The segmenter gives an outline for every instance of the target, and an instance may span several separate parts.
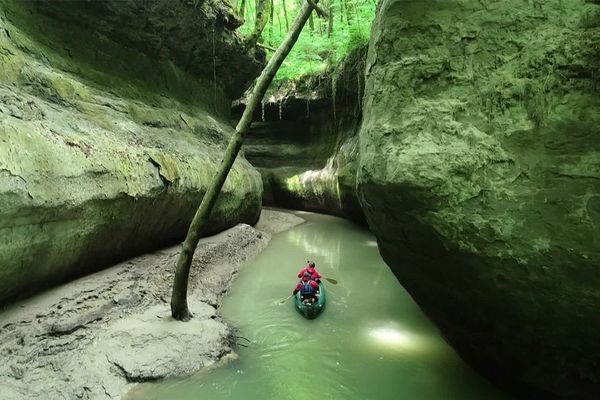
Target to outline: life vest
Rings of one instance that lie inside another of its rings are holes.
[[[301,295],[310,295],[314,294],[315,291],[313,287],[311,286],[309,281],[306,281],[302,283],[302,286],[300,290]]]

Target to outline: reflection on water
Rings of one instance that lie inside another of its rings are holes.
[[[275,236],[267,249],[241,271],[222,309],[223,316],[241,330],[239,334],[251,340],[250,346],[238,348],[240,358],[224,367],[202,372],[189,378],[139,386],[126,399],[155,399],[202,400],[309,399],[372,400],[504,399],[508,398],[469,369],[443,341],[435,329],[396,280],[379,256],[374,238],[370,233],[338,218],[302,212],[307,223]],[[295,311],[291,300],[282,305],[278,301],[291,293],[296,283],[295,273],[310,259],[315,261],[322,276],[336,279],[340,283],[327,286],[328,303],[325,312],[315,320],[306,320]]]
[[[415,340],[416,336],[411,338],[411,334],[408,332],[399,331],[392,328],[386,327],[381,328],[376,328],[369,331],[370,336],[377,340],[379,342],[388,345],[392,347],[402,347],[413,348],[418,340]]]
[[[319,260],[319,266],[327,266],[331,269],[337,269],[340,264],[342,245],[342,235],[336,234],[332,232],[316,232],[311,238],[311,240],[307,240],[306,232],[300,229],[294,229],[288,233],[288,240],[294,245],[302,249],[307,259],[311,261],[315,260]],[[300,260],[294,260],[299,269],[306,263]]]

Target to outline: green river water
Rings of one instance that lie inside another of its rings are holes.
[[[289,399],[390,400],[510,399],[469,368],[443,340],[439,333],[397,281],[379,255],[374,237],[370,232],[340,218],[309,213],[297,212],[308,222],[274,236],[267,249],[242,269],[222,307],[222,316],[239,329],[239,334],[251,340],[249,347],[238,347],[239,358],[223,367],[205,371],[188,378],[143,385],[132,392],[127,399],[212,400],[228,399],[241,400]],[[276,301],[290,294],[297,281],[295,276],[307,259],[314,260],[322,276],[338,279],[338,285],[327,284],[327,307],[316,320],[307,320],[294,310],[292,298],[282,305]]]

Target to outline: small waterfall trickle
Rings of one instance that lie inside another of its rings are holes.
[[[283,98],[280,98],[279,103],[278,101],[279,115],[279,120],[282,121],[282,110]]]
[[[215,28],[216,20],[213,20],[212,29],[212,47],[213,69],[213,104],[216,111],[217,108],[217,87],[216,64],[216,57],[215,34]]]
[[[334,128],[337,124],[336,119],[336,101],[337,83],[338,75],[334,72],[332,75],[331,81],[332,89],[332,102],[333,114]]]

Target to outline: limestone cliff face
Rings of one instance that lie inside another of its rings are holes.
[[[356,171],[358,163],[358,130],[360,125],[361,101],[364,85],[364,65],[367,47],[362,47],[349,54],[345,61],[332,70],[322,74],[301,78],[291,86],[285,86],[266,97],[262,110],[258,110],[244,146],[244,151],[249,160],[261,173],[265,187],[264,198],[266,204],[328,213],[348,217],[356,221],[365,221],[356,194]],[[239,106],[234,108],[234,116],[241,115],[243,108]]]
[[[0,303],[79,274],[86,273],[121,258],[181,240],[197,206],[218,164],[232,129],[227,120],[230,101],[256,73],[258,62],[249,56],[222,19],[228,17],[219,2],[145,1],[22,2],[1,0],[0,5]],[[253,223],[258,216],[263,188],[259,173],[242,158],[237,160],[206,231],[218,231],[239,222]],[[205,56],[212,53],[213,33],[217,59]],[[239,63],[249,67],[244,71],[236,67]]]
[[[458,351],[483,372],[541,396],[586,399],[599,398],[600,386],[600,166],[600,5],[577,0],[518,1],[432,0],[382,0],[373,29],[368,58],[358,174],[359,197],[370,226],[377,237],[381,253],[403,285],[431,317]]]
[[[243,46],[241,37],[233,33],[233,29],[239,27],[242,22],[233,12],[229,2],[221,0],[83,0],[74,1],[66,0],[29,0],[29,12],[35,15],[48,17],[64,27],[64,34],[69,35],[72,29],[88,32],[92,35],[90,46],[94,41],[107,39],[147,55],[153,60],[162,60],[174,65],[210,84],[216,83],[227,95],[228,106],[230,99],[239,97],[262,68],[262,63],[250,56]],[[69,42],[79,49],[82,44],[80,40],[63,36],[58,50],[69,51]],[[88,51],[95,52],[93,63],[101,57],[103,62],[119,63],[127,61],[112,57],[104,58],[93,45]],[[133,65],[128,68],[137,68]]]

